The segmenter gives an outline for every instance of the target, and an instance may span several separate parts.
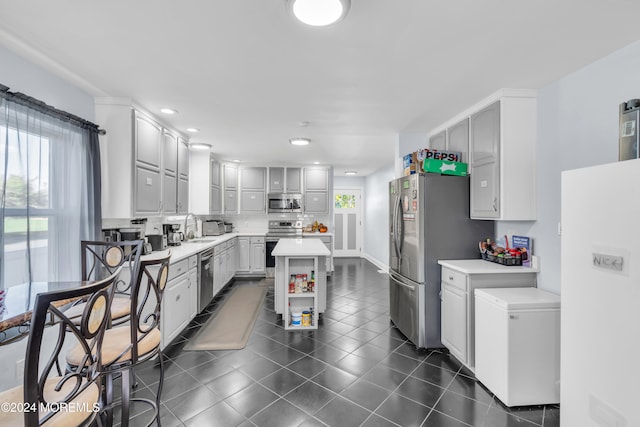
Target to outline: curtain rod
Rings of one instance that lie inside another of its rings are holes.
[[[0,97],[34,109],[42,113],[64,121],[67,121],[77,125],[85,129],[88,129],[96,132],[100,135],[105,135],[107,131],[100,129],[98,125],[67,112],[48,105],[41,101],[19,92],[10,92],[7,86],[0,84]]]

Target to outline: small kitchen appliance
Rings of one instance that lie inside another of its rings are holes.
[[[268,196],[268,213],[297,213],[302,212],[302,194],[278,193],[270,193]]]
[[[223,222],[216,220],[207,220],[203,222],[203,236],[216,236],[221,235],[225,233],[225,226]]]
[[[146,235],[147,239],[151,246],[153,252],[154,251],[161,251],[166,249],[167,247],[167,236],[163,234],[153,234],[151,235]]]
[[[167,242],[168,246],[178,246],[180,245],[184,235],[180,230],[180,224],[163,224],[163,232],[167,237]]]

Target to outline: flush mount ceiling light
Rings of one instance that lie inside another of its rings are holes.
[[[310,139],[306,138],[290,138],[289,141],[292,145],[296,145],[301,146],[308,145],[311,141]]]
[[[345,171],[345,175],[356,175],[357,173],[357,171]]]
[[[311,26],[325,26],[330,25],[343,19],[349,11],[351,2],[350,0],[286,0],[287,7],[292,14],[300,21]]]
[[[192,143],[191,145],[190,143],[190,148],[197,150],[210,150],[211,146],[209,144],[203,143]]]
[[[179,113],[178,112],[178,111],[174,109],[168,108],[162,108],[160,111],[165,114],[171,115]]]

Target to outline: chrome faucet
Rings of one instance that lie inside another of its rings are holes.
[[[185,217],[184,230],[184,236],[185,240],[190,240],[194,238],[195,238],[195,233],[193,230],[189,230],[189,223],[188,221],[191,216],[192,220],[192,224],[196,222],[196,218],[195,214],[188,212]]]

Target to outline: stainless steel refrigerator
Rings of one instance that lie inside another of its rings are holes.
[[[466,259],[479,258],[478,242],[488,237],[494,238],[494,221],[470,220],[469,215],[469,178],[436,174],[415,174],[397,179],[389,183],[389,216],[390,258],[389,262],[390,316],[396,327],[417,347],[436,348],[442,347],[440,336],[440,266],[436,263],[440,259]]]

